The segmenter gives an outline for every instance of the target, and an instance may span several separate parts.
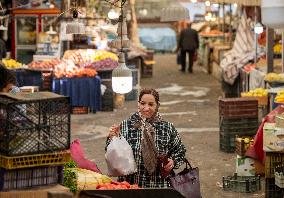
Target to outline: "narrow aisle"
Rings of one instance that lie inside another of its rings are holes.
[[[160,111],[165,119],[173,122],[180,134],[187,149],[187,156],[194,166],[198,166],[200,171],[201,190],[203,197],[208,198],[233,197],[264,197],[263,190],[255,194],[247,194],[231,192],[224,192],[222,188],[222,176],[227,176],[232,175],[235,171],[235,160],[236,154],[232,153],[226,153],[219,151],[219,109],[218,99],[222,94],[220,82],[212,76],[204,72],[202,67],[198,65],[193,66],[193,74],[179,72],[180,66],[175,63],[176,54],[160,54],[155,56],[154,74],[152,78],[146,79],[142,79],[141,83],[143,87],[153,87],[159,90],[161,102]]]
[[[141,78],[141,87],[151,87],[159,90],[161,103],[160,110],[164,119],[173,123],[179,132],[186,147],[187,151],[186,156],[194,166],[198,166],[200,171],[201,190],[204,198],[243,197],[256,197],[251,194],[246,194],[230,192],[224,192],[222,188],[222,176],[226,176],[233,175],[235,168],[235,160],[236,154],[232,153],[231,154],[225,153],[219,151],[219,126],[218,97],[221,96],[221,88],[220,84],[214,77],[203,72],[201,66],[195,65],[193,69],[194,74],[185,73],[181,73],[178,66],[175,61],[175,54],[155,54],[155,64],[152,78]],[[104,156],[105,152],[105,142],[109,127],[113,124],[119,123],[137,110],[137,101],[126,101],[124,107],[110,112],[98,112],[95,114],[79,115],[72,115],[72,140],[79,138],[85,151],[87,157],[97,163],[102,172],[107,172],[107,167]],[[257,196],[262,197],[263,190]]]

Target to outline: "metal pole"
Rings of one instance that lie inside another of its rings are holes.
[[[266,34],[267,45],[266,49],[267,49],[266,55],[267,59],[267,73],[273,72],[274,70],[274,64],[273,59],[274,61],[273,54],[274,56],[273,50],[274,40],[273,38],[274,30],[270,28],[266,28],[266,30],[267,36]]]
[[[255,33],[255,59],[254,63],[257,64],[257,55],[258,41],[258,34]]]
[[[284,73],[284,30],[282,30],[282,57],[281,55],[282,59],[282,73]]]
[[[254,32],[255,36],[255,64],[257,64],[257,48],[258,46],[257,43],[258,45],[257,41],[258,35],[255,33]],[[257,6],[253,7],[255,8],[254,11],[255,11],[254,16],[255,14],[255,26],[257,23]]]
[[[222,28],[223,36],[223,44],[225,41],[225,27],[226,23],[225,12],[225,3],[222,4],[223,14],[223,24]]]

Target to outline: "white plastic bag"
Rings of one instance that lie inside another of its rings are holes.
[[[107,148],[107,150],[105,154],[105,157],[108,169],[108,175],[111,176],[122,176],[132,174],[136,172],[137,172],[137,166],[135,161],[134,158],[133,152],[131,147],[128,143],[124,137],[113,137],[113,138]]]

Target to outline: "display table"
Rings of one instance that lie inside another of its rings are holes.
[[[63,186],[58,184],[59,185],[55,185],[45,186],[35,188],[19,190],[15,190],[7,192],[0,192],[0,197],[3,198],[54,198],[58,197],[71,198],[73,197],[72,193],[69,192],[69,189]]]
[[[71,106],[80,106],[89,107],[91,112],[95,112],[101,110],[101,90],[100,88],[101,84],[101,80],[99,76],[94,77],[72,78],[67,78],[55,79],[54,77],[52,84],[52,92],[66,96],[70,96]]]
[[[143,198],[147,197],[148,198],[158,198],[156,197],[163,198],[181,198],[183,197],[180,193],[175,190],[170,188],[166,189],[160,189],[156,188],[158,189],[137,189],[117,190],[90,190],[82,191],[80,192],[78,197],[81,198],[88,198],[103,197],[120,198],[125,197],[129,198],[133,197],[138,198]]]
[[[42,78],[42,74],[41,71],[35,71],[23,69],[17,69],[16,71],[15,69],[17,83],[19,87],[26,86],[37,86],[42,87],[43,82]]]

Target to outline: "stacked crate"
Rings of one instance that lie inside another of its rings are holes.
[[[258,104],[257,100],[252,99],[240,98],[223,98],[219,100],[219,116],[220,138],[220,150],[226,152],[235,152],[235,136],[252,136],[256,134],[258,127]]]
[[[265,193],[265,197],[270,198],[284,198],[284,185],[282,185],[284,177],[283,176],[284,154],[283,136],[284,134],[284,114],[280,114],[275,116],[275,123],[265,123],[263,129],[263,149],[266,153],[265,164],[265,180],[266,184]]]
[[[38,186],[61,183],[63,179],[63,164],[70,160],[70,154],[69,150],[70,142],[70,109],[69,98],[48,92],[37,92],[35,93],[21,93],[4,95],[0,95],[0,191],[28,188]]]
[[[275,171],[277,168],[277,166],[282,166],[280,165],[284,163],[284,153],[272,152],[266,152],[265,169],[265,197],[268,198],[283,198],[284,196],[284,190],[283,185],[279,185],[276,180],[275,175],[278,176],[276,172]],[[282,177],[279,174],[280,178]]]

